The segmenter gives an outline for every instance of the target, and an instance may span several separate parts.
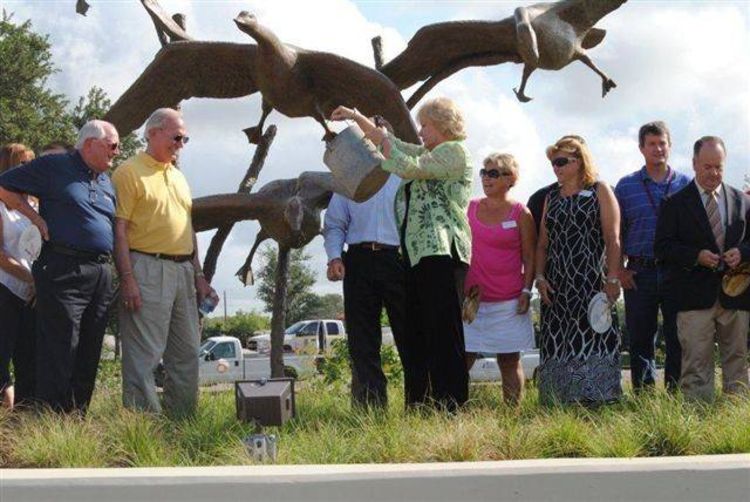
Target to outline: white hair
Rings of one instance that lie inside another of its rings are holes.
[[[91,138],[98,139],[103,139],[106,135],[106,127],[112,124],[102,120],[90,120],[83,125],[79,131],[77,141],[75,145],[75,150],[81,150],[83,147],[87,139]]]
[[[144,139],[148,142],[148,134],[151,129],[164,127],[166,121],[173,118],[181,118],[180,112],[171,108],[159,108],[152,113],[146,122],[144,133]]]

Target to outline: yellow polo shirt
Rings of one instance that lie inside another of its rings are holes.
[[[129,221],[127,234],[129,248],[150,253],[162,253],[176,255],[184,255],[193,253],[193,231],[191,217],[192,200],[190,190],[184,175],[170,163],[158,162],[145,152],[141,152],[127,160],[114,171],[112,178],[117,197],[116,217]]]

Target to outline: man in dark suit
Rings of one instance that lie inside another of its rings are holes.
[[[671,271],[674,282],[678,314],[677,320],[678,336],[682,349],[681,389],[687,397],[708,400],[714,397],[714,372],[713,355],[714,339],[718,342],[721,357],[723,389],[727,394],[747,391],[748,381],[747,352],[747,328],[750,315],[750,290],[735,297],[726,296],[721,287],[723,274],[750,260],[750,197],[722,182],[726,153],[725,145],[719,137],[707,136],[695,142],[693,162],[695,180],[665,201],[658,219],[654,253]]]

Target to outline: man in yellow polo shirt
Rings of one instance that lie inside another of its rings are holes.
[[[192,200],[189,187],[183,174],[174,167],[178,152],[188,140],[184,123],[179,112],[166,107],[155,111],[145,124],[147,149],[125,161],[114,173],[112,179],[117,195],[115,227],[115,261],[120,276],[122,356],[123,402],[126,407],[156,412],[162,411],[155,388],[154,371],[162,357],[166,374],[164,385],[164,408],[174,416],[190,415],[196,408],[198,389],[198,350],[200,341],[197,304],[208,296],[219,299],[202,274],[191,219]]]

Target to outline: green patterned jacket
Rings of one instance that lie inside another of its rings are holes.
[[[405,242],[411,266],[416,265],[424,256],[451,255],[451,244],[454,243],[460,260],[469,265],[471,252],[471,234],[467,219],[467,210],[471,194],[473,170],[470,153],[462,141],[450,141],[442,143],[431,151],[420,145],[409,144],[389,135],[392,147],[391,158],[383,162],[381,166],[384,170],[395,174],[403,179],[395,200],[396,217],[400,230],[406,210],[405,185],[411,182],[411,190],[409,212],[405,235]]]

